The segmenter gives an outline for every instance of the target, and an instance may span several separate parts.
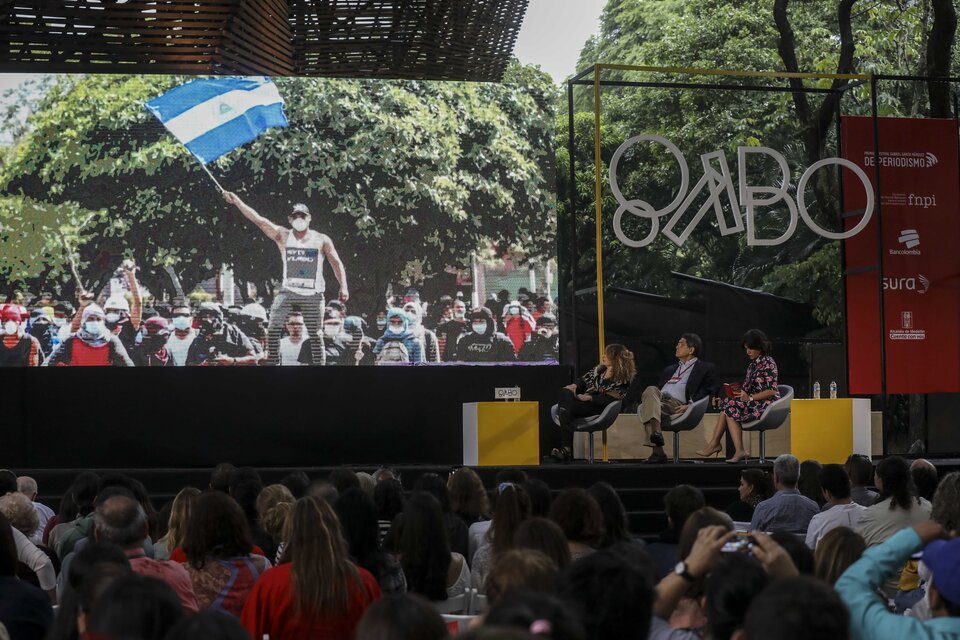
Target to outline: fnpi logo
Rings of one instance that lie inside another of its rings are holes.
[[[920,196],[910,193],[907,198],[907,205],[913,207],[919,207],[924,208],[935,207],[937,206],[936,199],[936,195]]]
[[[916,278],[910,277],[884,277],[883,282],[883,289],[893,291],[913,291],[920,294],[925,294],[929,289],[931,285],[930,280],[920,273]]]
[[[609,178],[611,190],[619,205],[613,220],[615,236],[626,245],[638,249],[653,242],[660,230],[660,218],[673,214],[663,228],[663,234],[677,245],[682,246],[710,208],[714,211],[723,236],[744,231],[744,222],[740,210],[741,204],[745,209],[747,244],[751,246],[774,246],[786,242],[795,232],[799,217],[817,234],[828,239],[843,240],[854,236],[866,227],[872,216],[874,205],[874,189],[864,171],[851,161],[841,158],[828,158],[820,160],[808,167],[797,184],[797,201],[790,196],[790,170],[785,158],[778,152],[766,147],[738,147],[739,200],[725,154],[721,150],[700,155],[703,175],[693,188],[689,190],[690,172],[684,156],[674,144],[661,136],[643,134],[629,138],[614,153],[609,166]],[[673,201],[662,209],[656,209],[643,199],[626,199],[619,188],[617,171],[620,160],[629,148],[641,142],[654,142],[661,145],[674,156],[681,173],[681,185]],[[861,219],[850,231],[834,232],[821,228],[809,215],[805,200],[807,183],[816,171],[831,165],[842,166],[854,172],[862,183],[866,194],[866,205]],[[782,236],[770,239],[756,237],[756,208],[772,206],[781,201],[790,212],[790,221]],[[777,162],[781,172],[780,186],[752,185],[747,183],[748,154],[768,156]],[[639,240],[628,237],[622,227],[622,217],[625,212],[651,221],[651,228],[647,236]],[[675,228],[697,196],[705,188],[709,197],[679,234]],[[728,223],[720,200],[725,197],[734,213],[732,223]]]

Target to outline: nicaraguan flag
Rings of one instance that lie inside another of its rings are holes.
[[[147,109],[205,165],[232,150],[254,139],[267,128],[289,126],[283,111],[283,101],[275,84],[268,77],[225,77],[221,78],[198,79],[177,87],[146,103]]]

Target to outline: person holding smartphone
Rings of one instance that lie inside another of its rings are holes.
[[[772,356],[772,343],[760,329],[751,329],[746,332],[742,340],[742,345],[750,361],[739,393],[733,397],[720,398],[719,403],[720,413],[712,436],[706,448],[695,453],[703,457],[711,456],[721,450],[721,441],[725,432],[729,430],[735,449],[734,455],[725,462],[736,463],[747,459],[749,455],[744,448],[742,434],[742,423],[757,420],[770,403],[779,398],[777,365]]]

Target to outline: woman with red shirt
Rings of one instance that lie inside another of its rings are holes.
[[[369,605],[382,596],[376,580],[370,573],[349,561],[349,552],[336,515],[326,502],[312,497],[304,497],[297,501],[285,525],[284,539],[286,543],[280,565],[263,573],[251,592],[240,616],[241,622],[253,638],[259,639],[268,634],[271,640],[310,638],[329,640],[350,640],[356,625]]]

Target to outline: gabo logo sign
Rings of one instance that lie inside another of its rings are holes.
[[[864,171],[849,160],[833,157],[817,161],[804,172],[797,185],[797,202],[789,195],[790,171],[785,158],[778,152],[766,147],[738,147],[739,179],[739,200],[724,152],[718,151],[700,155],[704,173],[692,190],[689,189],[690,173],[687,163],[677,146],[661,136],[644,134],[628,138],[615,152],[609,165],[609,179],[612,192],[619,205],[613,220],[615,236],[627,246],[638,248],[650,244],[660,231],[660,218],[673,214],[663,228],[663,234],[680,247],[712,207],[723,236],[745,231],[741,206],[745,209],[747,244],[751,246],[772,246],[781,244],[793,236],[800,217],[812,231],[828,239],[843,240],[854,236],[865,228],[872,217],[874,206],[874,189]],[[653,142],[661,145],[674,156],[681,173],[681,184],[674,200],[662,209],[656,209],[645,200],[625,198],[619,187],[617,171],[622,157],[629,148],[643,142]],[[854,172],[862,183],[866,193],[866,205],[861,219],[850,231],[834,232],[822,228],[808,214],[805,198],[807,183],[815,172],[830,165],[842,166]],[[783,202],[790,213],[790,222],[782,235],[776,238],[756,238],[756,209]],[[780,186],[750,185],[747,181],[748,155],[765,155],[776,161],[781,171]],[[639,240],[628,237],[621,226],[624,212],[651,221],[651,228],[647,236]],[[697,196],[705,188],[709,196],[679,234],[675,228]],[[732,224],[725,217],[721,201],[725,196],[734,214]]]

